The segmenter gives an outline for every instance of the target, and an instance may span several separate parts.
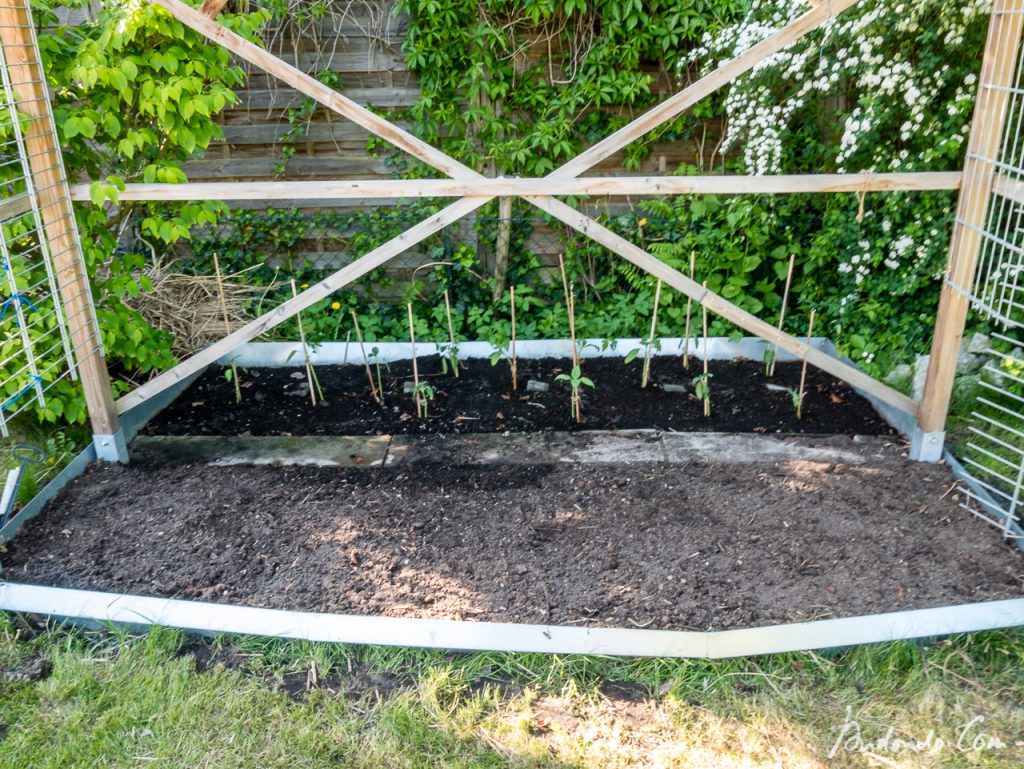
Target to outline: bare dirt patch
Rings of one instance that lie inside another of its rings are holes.
[[[908,461],[892,446],[854,466],[800,461],[736,465],[700,459],[689,464],[444,466],[427,464],[387,468],[345,468],[164,465],[96,466],[75,482],[14,540],[3,560],[5,578],[12,581],[312,611],[415,617],[697,630],[732,628],[1021,597],[1024,557],[958,506],[947,469]]]

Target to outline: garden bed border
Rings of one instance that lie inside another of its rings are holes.
[[[52,617],[100,627],[112,624],[134,630],[152,626],[174,627],[207,636],[228,633],[321,642],[431,648],[451,650],[606,655],[633,657],[677,657],[711,659],[837,648],[907,639],[922,638],[1024,625],[1024,598],[760,627],[708,632],[622,628],[604,628],[314,613],[7,583],[0,583],[0,609]]]
[[[663,656],[709,659],[847,647],[852,645],[939,636],[1024,625],[1024,598],[760,627],[708,632],[619,628],[602,628],[314,613],[0,582],[0,611],[34,614],[88,626],[114,625],[134,629],[156,625],[174,627],[204,635],[234,633],[313,641],[483,651],[597,654],[639,657]],[[0,544],[13,538],[19,529],[97,458],[94,446],[87,447],[0,531]],[[289,343],[250,343],[219,363],[249,366],[302,366],[302,345]],[[122,416],[131,438],[204,372],[199,371]],[[768,343],[756,338],[707,340],[710,359],[746,357],[757,361]],[[517,352],[524,358],[568,356],[572,348],[569,340],[518,341]],[[601,340],[592,340],[580,357],[623,356],[643,343],[637,339],[621,339],[601,350]],[[861,392],[893,427],[906,435],[913,427],[913,418]],[[340,363],[347,343],[328,343],[311,349],[314,364]],[[407,360],[411,349],[408,343],[378,343],[380,360]],[[495,347],[486,342],[460,343],[460,358],[488,357]],[[944,457],[954,474],[978,493],[982,492],[947,449]],[[679,339],[663,339],[660,355],[679,355]],[[833,342],[818,337],[812,346],[835,355]],[[437,345],[417,344],[418,355],[438,354]],[[358,344],[348,343],[349,353],[360,356],[352,364],[362,362]],[[780,349],[779,361],[798,359]],[[704,353],[700,342],[693,354],[698,358]],[[1024,549],[1024,538],[1014,541]]]

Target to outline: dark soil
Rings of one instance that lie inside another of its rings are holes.
[[[572,367],[566,360],[519,360],[518,369],[519,390],[512,392],[509,366],[504,361],[493,367],[488,360],[466,361],[460,378],[441,374],[440,358],[434,357],[419,359],[420,376],[437,390],[426,419],[417,419],[413,396],[402,389],[412,378],[411,362],[393,363],[381,369],[385,397],[383,407],[371,398],[365,367],[357,366],[317,366],[316,372],[325,400],[312,407],[303,368],[270,368],[241,370],[242,402],[237,404],[234,387],[221,369],[211,369],[145,428],[150,435],[311,435],[513,432],[586,429],[659,429],[682,431],[821,433],[877,435],[893,432],[868,403],[845,384],[816,369],[809,369],[802,419],[797,420],[790,393],[767,388],[767,384],[797,389],[799,384],[801,364],[778,364],[774,380],[767,380],[762,364],[749,361],[710,362],[712,417],[703,416],[703,403],[693,396],[692,378],[699,372],[699,362],[691,362],[691,372],[684,371],[679,357],[653,359],[651,383],[645,391],[640,388],[641,359],[626,367],[621,359],[599,358],[582,361],[583,373],[595,382],[596,389],[583,388],[583,419],[579,425],[570,418],[570,385],[555,378]],[[526,392],[530,379],[550,384],[549,392]],[[665,391],[664,384],[682,384],[688,389],[684,393]]]
[[[396,616],[675,629],[721,629],[1021,597],[1024,556],[959,506],[948,469],[906,461],[893,446],[856,467],[797,461],[774,464],[505,465],[468,467],[425,465],[373,469],[252,466],[98,465],[68,487],[11,545],[4,558],[4,577],[12,581],[302,610]]]

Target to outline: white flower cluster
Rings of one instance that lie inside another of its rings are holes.
[[[795,120],[807,120],[808,106],[821,105],[825,110],[819,121],[840,120],[842,132],[834,162],[836,169],[879,172],[935,168],[935,159],[957,156],[967,139],[977,77],[965,72],[953,49],[966,43],[965,31],[991,12],[991,0],[865,0],[829,21],[820,30],[764,61],[734,84],[726,98],[727,132],[721,152],[740,150],[747,172],[758,175],[782,172],[785,160],[797,158],[808,131]],[[859,293],[870,289],[861,285],[875,271],[897,271],[897,278],[912,287],[912,277],[943,249],[944,232],[931,212],[908,218],[886,201],[880,205],[880,217],[871,210],[863,211],[863,235],[841,256],[837,270],[850,281],[840,303],[840,315],[853,310]],[[712,69],[769,36],[809,9],[808,0],[754,0],[746,20],[705,40],[680,66],[688,67],[703,61]],[[923,67],[917,59],[922,37],[940,40],[930,47],[944,53]]]
[[[886,147],[873,147],[872,137],[895,108],[901,109],[906,118],[898,132],[904,145],[923,138],[935,144],[932,156],[947,154],[967,140],[968,120],[950,135],[949,118],[966,112],[973,98],[976,80],[972,75],[960,83],[950,83],[955,74],[947,64],[934,71],[920,71],[890,33],[900,36],[913,35],[927,22],[929,34],[940,35],[948,48],[963,43],[965,27],[971,20],[990,11],[991,0],[970,0],[954,3],[943,0],[919,0],[892,3],[886,0],[870,0],[826,22],[822,33],[805,39],[760,63],[751,73],[739,79],[726,97],[727,135],[721,149],[724,154],[740,144],[748,172],[759,175],[781,171],[785,138],[794,114],[813,98],[833,97],[840,112],[844,95],[854,93],[858,103],[847,115],[836,163],[841,171],[849,160],[857,159],[866,170],[898,170],[915,161],[928,162],[929,156],[912,160],[905,149],[893,157]],[[691,53],[681,66],[709,60],[714,67],[768,37],[808,8],[807,0],[755,0],[746,20],[704,40],[702,46]],[[937,114],[931,109],[953,86],[957,93],[946,114]]]

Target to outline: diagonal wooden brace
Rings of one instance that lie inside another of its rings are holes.
[[[877,398],[915,417],[919,406],[913,399],[875,380],[855,367],[817,349],[769,324],[702,286],[639,247],[631,243],[594,220],[558,200],[547,197],[526,197],[527,201],[639,267],[737,326],[780,347],[815,366],[844,380]]]
[[[454,178],[481,178],[480,174],[389,121],[377,115],[293,66],[249,41],[179,0],[151,0],[172,14],[177,20],[250,63],[255,65],[310,97],[438,170]]]
[[[575,177],[580,175],[664,123],[680,114],[704,98],[729,84],[767,59],[826,23],[831,18],[857,4],[858,0],[831,0],[813,8],[761,42],[756,44],[688,87],[662,102],[549,174],[549,178]]]
[[[272,310],[191,356],[171,369],[135,389],[115,402],[118,412],[123,413],[235,350],[239,346],[260,336],[267,331],[382,265],[401,253],[487,203],[491,198],[479,197],[461,199],[351,263]]]

